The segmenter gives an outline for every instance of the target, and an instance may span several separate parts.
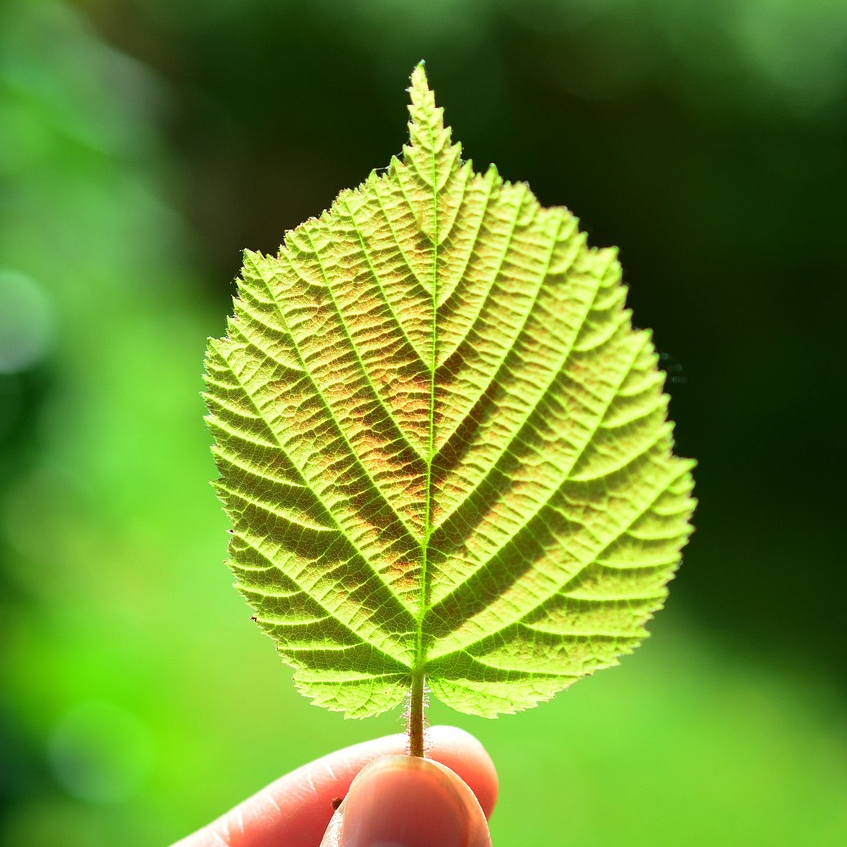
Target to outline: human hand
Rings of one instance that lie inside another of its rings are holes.
[[[428,731],[428,759],[406,756],[406,735],[388,736],[337,751],[285,775],[205,827],[177,843],[173,847],[404,847],[491,847],[486,820],[493,810],[497,792],[497,777],[491,759],[478,741],[463,731],[452,727],[435,727]],[[334,816],[333,811],[342,798],[343,802]]]

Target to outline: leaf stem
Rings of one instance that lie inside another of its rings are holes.
[[[415,672],[412,677],[409,706],[407,721],[408,748],[410,756],[424,757],[424,677],[422,672]]]

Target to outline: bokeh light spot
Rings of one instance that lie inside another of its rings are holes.
[[[53,317],[51,305],[42,289],[28,277],[12,270],[0,269],[0,373],[16,373],[28,369],[45,357],[51,346],[53,334]]]
[[[75,706],[60,719],[49,738],[48,747],[49,757],[57,780],[70,795],[84,802],[102,804],[122,802],[134,796],[142,787],[152,767],[154,755],[152,735],[138,718],[116,704],[104,701],[88,701]]]

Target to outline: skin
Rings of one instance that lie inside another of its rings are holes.
[[[368,847],[378,844],[400,847],[491,847],[487,823],[497,797],[497,778],[493,763],[480,743],[464,731],[451,727],[433,727],[427,734],[427,759],[406,756],[406,735],[388,736],[337,751],[285,775],[205,827],[177,843],[172,847]]]

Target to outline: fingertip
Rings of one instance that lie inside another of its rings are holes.
[[[434,843],[444,847],[490,847],[490,837],[484,813],[474,793],[462,779],[447,766],[435,761],[405,755],[385,757],[365,767],[354,780],[344,801],[335,816],[322,842],[322,847],[369,847],[375,844],[390,844],[396,847],[431,847]]]

